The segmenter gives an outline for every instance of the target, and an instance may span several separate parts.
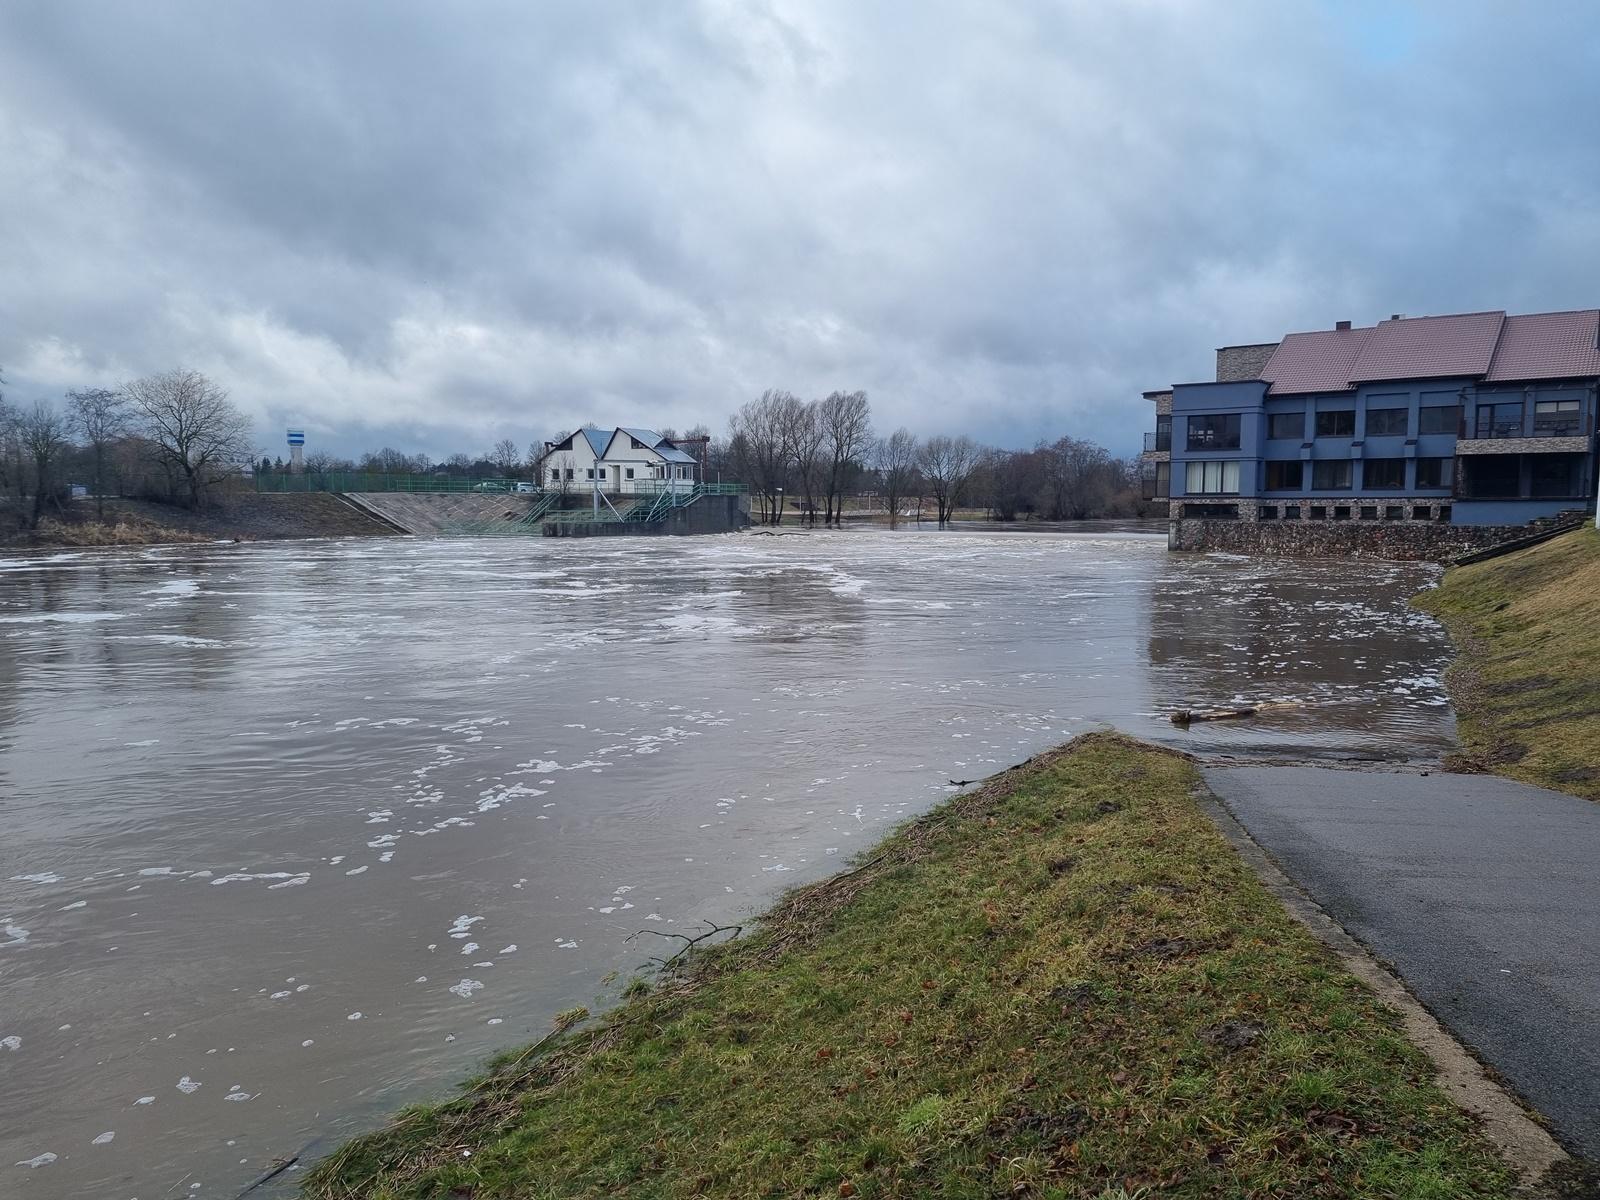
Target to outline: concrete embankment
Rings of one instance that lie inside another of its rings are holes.
[[[462,526],[476,527],[501,523],[513,525],[525,519],[539,496],[510,493],[477,494],[473,493],[370,492],[348,494],[346,499],[372,516],[408,533],[422,535],[445,533]]]

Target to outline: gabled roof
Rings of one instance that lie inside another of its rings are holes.
[[[652,451],[667,462],[694,464],[697,460],[690,455],[674,446],[658,432],[641,428],[619,427],[615,434],[626,434]]]
[[[1486,377],[1485,382],[1518,381],[1600,375],[1600,309],[1581,310],[1508,317]]]
[[[1487,373],[1506,317],[1503,310],[1446,316],[1390,319],[1376,325],[1364,344],[1348,377],[1351,384],[1367,381],[1481,376]]]
[[[1262,378],[1270,383],[1268,395],[1347,390],[1351,385],[1351,372],[1374,329],[1365,328],[1330,330],[1288,334],[1284,337],[1262,370]]]
[[[580,431],[590,446],[596,457],[602,456],[612,435],[608,432],[596,428],[584,427]]]

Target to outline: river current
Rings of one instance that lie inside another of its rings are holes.
[[[891,827],[951,794],[950,780],[975,780],[1089,729],[1115,728],[1208,755],[1433,762],[1450,746],[1454,727],[1439,677],[1450,650],[1439,628],[1406,602],[1436,576],[1427,566],[1168,555],[1163,537],[1105,531],[1053,534],[906,531],[667,539],[387,540],[171,547],[16,555],[0,561],[0,1195],[34,1198],[232,1196],[289,1155],[301,1164],[407,1101],[440,1096],[489,1052],[545,1034],[556,1011],[606,1004],[663,943],[635,931],[687,932],[750,915],[781,889],[834,871]],[[1171,710],[1284,701],[1250,721],[1174,727]]]

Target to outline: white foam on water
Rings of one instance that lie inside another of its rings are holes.
[[[358,1010],[347,1015],[347,1021],[355,1021],[363,1019],[363,1013]]]
[[[485,985],[480,981],[464,978],[446,990],[464,999],[469,999],[474,991],[482,989]]]
[[[12,876],[12,880],[18,882],[28,882],[44,884],[51,884],[61,882],[62,877],[54,872],[44,872],[40,873]]]
[[[91,1145],[103,1145],[111,1143],[114,1139],[115,1135],[115,1131],[107,1131],[100,1134],[93,1139]]]
[[[120,613],[91,613],[65,612],[63,613],[35,614],[20,616],[0,616],[0,624],[43,624],[50,623],[73,624],[84,624],[123,619],[127,615]]]
[[[70,911],[87,907],[87,901],[80,900],[61,907],[58,911]]]
[[[8,1051],[15,1051],[20,1049],[22,1042],[20,1036],[14,1035],[9,1035],[4,1037],[0,1037],[0,1049],[4,1049]]]
[[[0,919],[0,933],[5,934],[8,940],[0,943],[0,949],[6,946],[21,945],[28,941],[31,932],[27,929]]]
[[[51,1152],[44,1152],[31,1159],[20,1161],[14,1165],[21,1167],[36,1168],[45,1166],[55,1162],[58,1156]]]
[[[187,1095],[191,1094],[197,1090],[202,1086],[200,1082],[193,1080],[185,1074],[176,1085],[177,1090]]]
[[[476,952],[479,948],[479,943],[468,941],[463,946],[461,950],[461,954],[468,955]]]
[[[134,1103],[137,1106],[153,1104],[156,1100],[156,1096],[143,1096],[136,1099]]]

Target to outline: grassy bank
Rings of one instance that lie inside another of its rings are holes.
[[[1269,895],[1190,800],[1197,775],[1186,759],[1111,735],[1090,735],[950,802],[891,836],[850,873],[785,896],[749,937],[693,958],[610,1015],[501,1062],[455,1101],[405,1112],[388,1130],[346,1145],[305,1182],[309,1197],[1039,1196],[1466,1197],[1509,1195],[1509,1175],[1430,1080],[1430,1068],[1383,1009]]]
[[[1461,653],[1447,680],[1458,711],[1463,752],[1455,766],[1483,770],[1600,800],[1600,532],[1589,527],[1504,557],[1448,571],[1440,587],[1417,598],[1418,606],[1444,620]]]

